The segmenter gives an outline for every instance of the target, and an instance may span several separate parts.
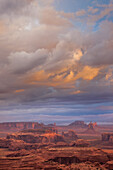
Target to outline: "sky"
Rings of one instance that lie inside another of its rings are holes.
[[[95,121],[102,124],[109,123],[109,124],[113,123],[113,0],[42,0],[0,0],[0,122],[29,121],[36,121],[46,123],[68,124],[76,120],[82,120],[86,122]]]

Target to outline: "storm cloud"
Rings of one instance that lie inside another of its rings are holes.
[[[86,2],[90,5],[86,8],[82,7],[73,11],[70,6],[68,13],[63,5],[63,11],[57,5],[54,0],[40,1],[42,0],[0,0],[0,75],[0,106],[4,111],[6,107],[13,108],[19,106],[26,110],[28,114],[28,105],[32,108],[42,106],[48,105],[51,109],[54,104],[58,107],[61,102],[64,106],[64,109],[67,105],[70,107],[76,105],[76,106],[80,105],[86,107],[95,105],[100,106],[106,105],[110,107],[112,105],[113,97],[113,24],[112,17],[113,5],[111,1],[107,4],[92,3]],[[57,115],[57,108],[53,108],[52,113]],[[65,108],[63,113],[62,111],[61,115],[65,113],[67,114]],[[75,118],[78,112],[75,108]],[[7,108],[3,115],[7,115]],[[5,119],[1,117],[1,121],[5,121]],[[43,114],[46,114],[46,108]],[[91,111],[93,114],[93,106]],[[87,108],[85,111],[87,116]],[[96,114],[99,114],[98,109]],[[41,113],[38,109],[37,112]],[[15,114],[15,121],[16,119],[16,113]],[[77,5],[76,1],[75,5]],[[0,113],[2,113],[2,109]],[[79,111],[80,115],[81,111]]]

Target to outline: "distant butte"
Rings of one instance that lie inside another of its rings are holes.
[[[80,128],[84,128],[88,127],[87,123],[86,125],[84,121],[74,121],[74,122],[68,125],[68,127],[75,127]]]
[[[94,128],[97,127],[97,123],[96,122],[94,123],[90,122],[88,125],[88,129],[82,133],[89,134],[95,134],[99,132],[96,132]]]

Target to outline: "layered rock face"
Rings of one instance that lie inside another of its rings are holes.
[[[56,129],[52,127],[50,128],[51,127],[46,128],[48,127],[44,128],[38,129],[32,129],[22,130],[22,131],[10,134],[8,134],[6,138],[2,139],[0,139],[0,148],[10,148],[8,149],[13,150],[28,149],[26,150],[41,148],[39,147],[44,147],[48,145],[48,146],[51,145],[57,147],[62,146],[64,147],[69,146],[69,142],[77,140],[78,138],[75,132],[70,130],[69,132],[65,133],[63,133],[63,135],[58,134]]]
[[[79,149],[81,148],[64,148],[66,149],[58,148],[59,149],[54,148],[50,149],[52,148],[47,149],[45,148],[46,149],[31,150],[27,151],[23,149],[20,151],[16,151],[9,153],[6,152],[6,155],[2,157],[0,157],[0,166],[2,170],[6,170],[11,169],[11,170],[16,169],[28,169],[32,170],[36,169],[53,170],[75,170],[73,169],[82,170],[98,170],[96,169],[108,170],[106,169],[112,170],[113,168],[113,161],[108,153],[104,152],[100,149],[92,148],[88,148],[84,150],[83,148]]]
[[[39,143],[43,144],[47,144],[60,142],[64,142],[64,140],[63,136],[60,135],[55,133],[38,134],[26,133],[13,133],[15,134],[7,135],[7,139],[21,140],[27,143],[36,143],[40,144]]]
[[[64,143],[63,146],[65,143],[65,141],[63,136],[54,132],[56,130],[52,128],[51,127],[51,131],[50,128],[46,129],[37,129],[23,130],[23,131],[10,134],[8,134],[6,138],[1,138],[0,141],[0,148],[9,148],[9,150],[14,150],[12,151],[24,149],[30,150],[31,149],[36,149],[38,148],[47,146],[52,145],[59,145],[59,143]]]
[[[9,122],[7,123],[0,123],[0,129],[3,130],[16,130],[31,129],[35,129],[43,127],[43,124],[39,124],[38,122]]]
[[[107,141],[111,143],[113,143],[113,133],[103,133],[102,136],[102,141]]]
[[[70,146],[83,147],[88,147],[89,145],[89,144],[86,140],[82,139],[80,139],[76,140],[76,141],[71,143]]]
[[[77,140],[78,138],[76,133],[74,132],[76,131],[70,130],[67,132],[62,132],[62,135],[66,141],[69,140]]]

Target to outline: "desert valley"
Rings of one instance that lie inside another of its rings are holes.
[[[66,126],[57,126],[55,123],[46,125],[35,122],[20,122],[4,123],[0,123],[0,169],[3,170],[24,170],[22,169],[29,170],[36,169],[36,170],[40,169],[49,170],[86,170],[107,170],[105,169],[112,170],[113,168],[113,125],[98,125],[96,122],[87,124],[83,121],[76,121]]]

